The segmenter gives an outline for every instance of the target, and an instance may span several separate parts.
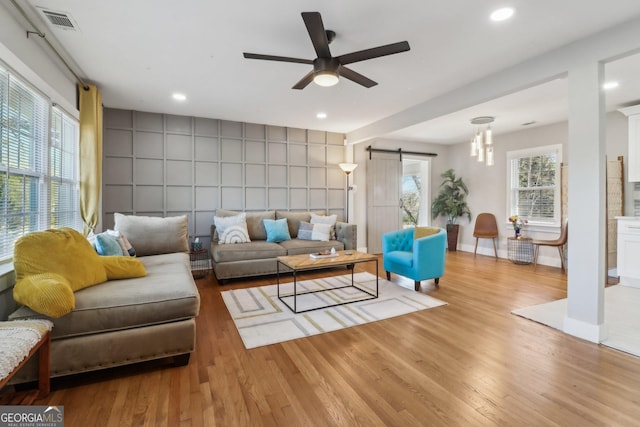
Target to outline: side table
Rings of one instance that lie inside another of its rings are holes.
[[[193,277],[197,279],[204,277],[208,274],[211,267],[209,257],[209,253],[207,249],[200,249],[202,250],[190,251],[189,254],[190,258],[191,270]]]
[[[534,250],[533,249],[532,238],[524,237],[514,238],[516,237],[508,237],[507,241],[508,251],[508,259],[516,264],[531,264],[533,261]]]

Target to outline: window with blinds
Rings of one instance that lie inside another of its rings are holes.
[[[14,242],[23,235],[30,232],[55,227],[68,226],[79,230],[81,226],[78,196],[78,124],[76,120],[52,105],[50,101],[0,63],[0,261],[12,258]]]
[[[552,225],[556,226],[560,224],[560,169],[562,150],[562,145],[554,145],[516,151],[507,152],[509,178],[508,186],[509,211],[506,216],[516,215],[527,220],[529,223],[543,225]]]

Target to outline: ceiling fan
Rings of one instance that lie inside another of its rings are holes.
[[[312,81],[321,86],[332,86],[338,83],[339,75],[367,88],[375,86],[376,82],[344,66],[357,62],[398,53],[410,50],[408,42],[404,41],[350,53],[334,57],[330,53],[329,45],[335,37],[336,33],[330,30],[325,30],[320,12],[302,12],[303,19],[317,55],[316,59],[312,60],[279,56],[249,53],[244,53],[244,58],[308,64],[314,68],[291,88],[296,89],[303,89]]]

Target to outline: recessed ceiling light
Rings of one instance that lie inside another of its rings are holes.
[[[608,81],[610,82],[605,82],[603,85],[603,89],[608,90],[613,89],[619,87],[619,83],[616,81]]]
[[[323,112],[320,112],[316,114],[316,117],[319,119],[323,119],[327,118],[327,114]]]
[[[509,7],[505,7],[505,8],[498,9],[491,13],[490,18],[493,21],[497,22],[506,20],[512,17],[514,13],[514,9]]]
[[[172,98],[177,101],[184,101],[187,99],[186,95],[185,95],[181,93],[174,93],[173,95],[172,93]]]

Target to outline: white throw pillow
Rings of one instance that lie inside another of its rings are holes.
[[[332,240],[336,239],[335,225],[337,220],[337,215],[332,215],[326,216],[318,215],[314,213],[311,213],[311,217],[310,224],[329,224],[331,228],[330,229],[330,239]]]
[[[311,236],[311,240],[320,241],[329,241],[330,237],[331,225],[329,224],[314,224]]]
[[[241,214],[224,217],[214,217],[214,222],[219,238],[219,243],[224,244],[247,243],[251,241],[249,237],[246,220],[246,213],[239,213]]]

